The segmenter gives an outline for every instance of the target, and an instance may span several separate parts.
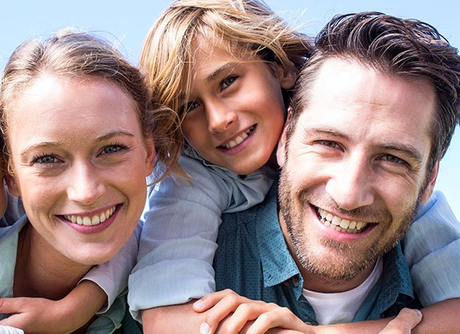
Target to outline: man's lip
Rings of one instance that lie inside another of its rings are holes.
[[[313,206],[315,212],[320,222],[325,226],[340,232],[355,234],[358,234],[364,232],[368,226],[375,223],[347,217],[344,218],[340,216],[335,214],[331,211],[326,210],[315,206]]]

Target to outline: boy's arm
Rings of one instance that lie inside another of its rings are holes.
[[[1,325],[17,327],[22,329],[27,333],[59,334],[66,333],[70,333],[82,327],[89,322],[106,301],[106,294],[99,286],[89,281],[84,281],[78,285],[64,298],[57,301],[41,298],[31,298],[23,297],[2,299],[0,305],[0,313],[9,313],[13,315],[1,321]]]
[[[220,222],[221,210],[224,205],[221,194],[204,166],[197,162],[189,161],[184,166],[184,158],[180,157],[182,166],[192,177],[191,181],[176,179],[171,175],[156,185],[150,192],[143,215],[141,219],[143,225],[139,245],[138,262],[129,278],[128,302],[132,316],[137,320],[141,321],[140,311],[155,307],[186,303],[193,298],[198,298],[215,290],[212,262],[217,245],[215,243]]]
[[[180,160],[181,165],[190,176],[190,181],[179,180],[170,175],[151,191],[142,219],[143,225],[139,248],[138,262],[129,279],[128,305],[135,320],[141,321],[140,311],[155,307],[186,303],[191,299],[198,298],[214,291],[215,287],[212,263],[217,246],[215,242],[223,210],[244,210],[249,205],[254,205],[263,200],[266,191],[271,183],[270,179],[260,177],[267,186],[261,190],[251,189],[256,187],[244,186],[244,182],[236,176],[214,167],[205,164],[201,161],[183,155]],[[259,178],[250,176],[250,181]],[[256,198],[255,193],[261,194]],[[171,288],[173,283],[176,288]]]
[[[423,317],[422,321],[412,330],[411,334],[453,334],[460,333],[460,328],[458,324],[458,314],[460,314],[460,299],[454,299],[441,302],[422,309],[421,310]],[[325,334],[349,334],[364,333],[368,334],[377,333],[392,319],[384,319],[376,320],[325,326],[320,326],[321,331],[317,333]]]
[[[420,322],[421,314],[405,309],[395,319],[385,319],[348,324],[325,326],[305,326],[304,330],[300,330],[281,328],[276,328],[265,331],[268,334],[298,334],[303,333],[332,334],[354,334],[359,333],[374,334],[409,334],[414,327]],[[193,311],[193,302],[187,304],[163,307],[143,311],[144,333],[149,334],[158,333],[167,334],[190,333],[190,332],[206,334],[213,332],[201,327],[207,315],[206,313],[197,313]],[[245,333],[248,328],[252,326],[253,322],[249,322],[240,333]],[[219,327],[215,333],[217,334],[221,333],[222,327]],[[224,324],[229,319],[225,318]],[[435,331],[426,333],[438,333]],[[425,333],[424,331],[420,331],[419,333]]]
[[[445,197],[441,192],[437,191],[432,196],[428,202],[420,207],[417,214],[417,218],[402,241],[402,248],[411,272],[411,276],[416,294],[424,307],[447,299],[460,298],[460,251],[460,224],[455,217],[450,208]]]

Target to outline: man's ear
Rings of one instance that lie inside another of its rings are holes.
[[[428,183],[420,197],[420,204],[422,204],[428,201],[428,200],[431,196],[434,190],[435,185],[439,170],[440,159],[438,159],[433,168],[430,175]]]
[[[280,138],[278,142],[278,145],[276,153],[278,165],[282,168],[286,160],[286,152],[287,138],[286,131],[291,115],[291,111],[289,108],[288,113],[288,115],[285,123],[283,131]]]
[[[280,65],[276,65],[276,69],[279,82],[280,82],[281,88],[288,90],[293,89],[296,82],[297,76],[298,75],[294,72],[289,71],[285,69],[281,66]]]

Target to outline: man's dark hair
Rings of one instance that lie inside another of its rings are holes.
[[[315,40],[315,49],[313,55],[308,61],[299,78],[292,106],[292,113],[288,129],[288,138],[292,132],[299,115],[307,105],[309,101],[309,91],[322,65],[327,59],[334,58],[349,59],[370,67],[384,74],[423,80],[432,86],[435,92],[436,106],[434,117],[431,128],[431,149],[427,172],[431,171],[437,160],[443,156],[451,141],[456,125],[459,121],[460,73],[460,59],[457,49],[451,46],[448,42],[435,28],[428,24],[417,20],[399,18],[377,12],[365,12],[361,13],[341,15],[335,17],[324,27]]]

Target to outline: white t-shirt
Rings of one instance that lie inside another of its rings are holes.
[[[0,334],[24,334],[24,332],[20,329],[8,326],[0,326]]]
[[[351,322],[355,315],[358,311],[365,298],[378,281],[383,271],[383,266],[382,259],[379,258],[372,272],[364,282],[352,290],[338,293],[321,293],[303,289],[303,294],[312,306],[315,312],[317,321],[321,325],[344,323]]]

